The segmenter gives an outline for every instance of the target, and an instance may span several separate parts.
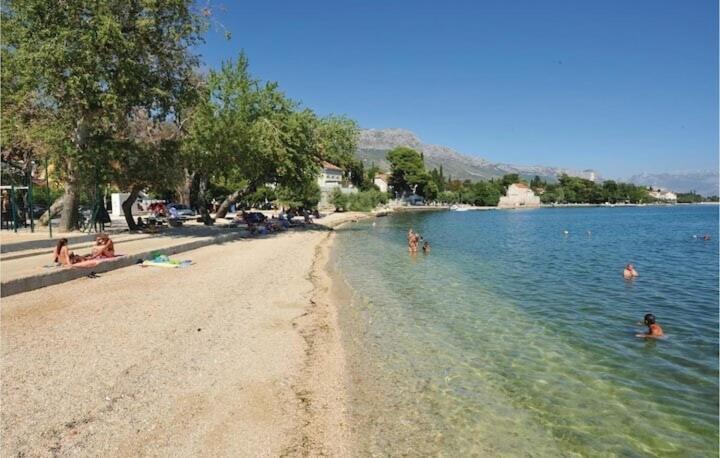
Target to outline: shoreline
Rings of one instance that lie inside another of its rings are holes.
[[[307,275],[313,286],[305,312],[293,322],[305,343],[305,359],[298,382],[293,388],[297,400],[301,406],[302,424],[290,444],[283,451],[282,456],[297,454],[305,456],[351,456],[354,446],[351,436],[352,425],[349,413],[350,391],[347,354],[342,335],[342,329],[339,321],[340,307],[350,302],[352,293],[331,269],[333,248],[335,241],[335,230],[359,220],[374,217],[368,213],[350,213],[328,226],[331,230],[315,245],[312,263]]]

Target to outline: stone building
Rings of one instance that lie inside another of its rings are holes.
[[[540,198],[536,196],[530,187],[524,183],[516,183],[509,186],[505,196],[501,197],[497,208],[531,208],[540,206]]]

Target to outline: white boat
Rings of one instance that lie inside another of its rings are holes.
[[[451,211],[469,211],[471,208],[468,206],[466,206],[452,205],[450,208]]]

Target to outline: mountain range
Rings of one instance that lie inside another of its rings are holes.
[[[443,167],[444,176],[462,180],[469,179],[475,181],[498,177],[512,173],[517,173],[526,178],[531,178],[536,175],[547,180],[554,180],[562,174],[596,180],[600,179],[598,172],[593,170],[575,170],[566,168],[545,166],[527,166],[498,163],[493,163],[483,158],[471,155],[462,154],[449,147],[424,143],[412,131],[401,129],[363,129],[360,134],[358,149],[358,155],[365,165],[374,164],[382,169],[388,171],[390,167],[386,157],[387,152],[399,146],[407,146],[423,153],[427,169]]]
[[[498,177],[511,173],[517,173],[528,180],[537,175],[545,180],[554,181],[562,174],[600,181],[604,180],[598,171],[590,169],[581,170],[559,167],[538,165],[532,166],[494,163],[478,156],[463,154],[445,146],[423,143],[413,131],[393,128],[394,129],[365,129],[361,130],[357,154],[366,166],[373,164],[386,171],[390,168],[386,158],[387,152],[399,146],[407,146],[422,152],[428,169],[439,168],[442,164],[444,176],[462,180],[469,179],[475,181]],[[705,196],[717,195],[720,178],[717,171],[694,171],[656,174],[642,173],[620,181],[624,181],[680,192],[694,191]]]
[[[650,186],[663,189],[671,190],[675,192],[689,192],[693,191],[704,196],[715,196],[719,195],[720,175],[717,171],[683,171],[685,172],[663,173],[656,173],[658,174],[646,173],[636,174],[625,180],[632,183]]]

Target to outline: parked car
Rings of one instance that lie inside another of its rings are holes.
[[[33,217],[34,219],[38,219],[46,212],[47,208],[46,206],[38,204],[33,204]]]
[[[196,212],[185,205],[177,203],[166,204],[168,211],[173,207],[177,212],[178,216],[183,217],[192,217],[196,215]]]

